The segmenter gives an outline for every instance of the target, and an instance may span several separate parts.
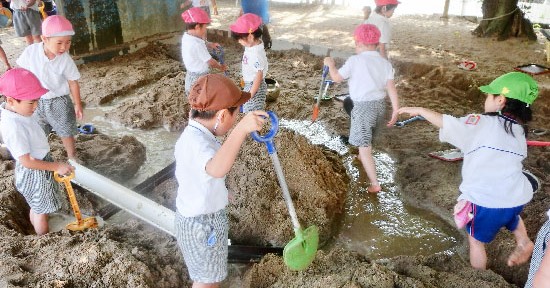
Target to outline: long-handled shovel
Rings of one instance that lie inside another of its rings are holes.
[[[220,64],[225,64],[225,56],[224,49],[220,44],[219,46],[213,49],[213,54],[217,57]],[[226,71],[224,71],[224,75],[227,76],[229,75],[229,73],[226,69]]]
[[[88,217],[83,219],[77,202],[75,194],[70,181],[75,177],[74,172],[69,175],[62,176],[55,172],[54,173],[54,179],[58,182],[63,182],[66,188],[71,206],[77,220],[66,225],[66,229],[73,231],[81,231],[85,229],[92,228],[97,228],[98,226],[97,220],[93,217]]]
[[[312,118],[312,122],[315,122],[318,117],[319,111],[319,107],[323,92],[323,86],[324,88],[326,78],[328,74],[329,70],[328,66],[324,65],[323,68],[322,76],[322,80],[320,85],[320,89],[318,95],[317,100],[313,108]]]
[[[319,240],[318,229],[315,225],[311,226],[304,230],[301,228],[285,179],[274,144],[273,139],[278,130],[278,119],[276,115],[273,111],[267,111],[271,121],[271,128],[269,132],[262,137],[256,132],[251,133],[252,138],[257,141],[265,143],[269,154],[272,160],[283,194],[294,228],[295,236],[284,248],[283,253],[283,258],[285,263],[289,269],[297,271],[306,269],[314,259],[316,254]]]

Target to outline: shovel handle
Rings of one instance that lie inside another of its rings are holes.
[[[268,114],[271,121],[271,129],[264,135],[260,135],[257,131],[251,132],[251,137],[256,141],[262,143],[266,143],[267,149],[269,154],[273,154],[276,150],[273,141],[274,136],[277,134],[279,126],[279,121],[277,115],[272,111],[267,111]]]
[[[61,175],[55,171],[54,172],[54,179],[59,183],[63,182],[66,188],[70,203],[74,213],[77,220],[78,225],[82,225],[82,218],[76,197],[73,189],[71,183],[71,179],[75,178],[75,174],[76,173],[72,172],[68,175]]]

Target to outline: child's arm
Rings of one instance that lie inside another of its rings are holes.
[[[394,80],[392,79],[387,81],[387,83],[386,87],[392,106],[392,115],[391,119],[387,124],[388,127],[392,127],[396,122],[398,117],[399,104],[398,95]]]
[[[410,116],[415,116],[419,115],[423,117],[428,121],[438,128],[442,128],[442,124],[443,118],[442,114],[439,113],[425,108],[419,107],[403,107],[399,109],[398,110],[398,114],[402,114],[404,113],[412,115]]]
[[[325,57],[324,60],[324,65],[328,66],[329,68],[329,73],[331,77],[332,80],[338,83],[340,83],[345,80],[340,74],[336,68],[334,59],[330,57]]]
[[[547,284],[550,283],[550,251],[548,250],[548,246],[550,243],[550,241],[547,241],[546,245],[547,249],[546,249],[542,260],[538,270],[537,271],[534,277],[533,282],[533,287],[546,287]]]
[[[260,85],[263,80],[263,70],[259,70],[256,75],[253,81],[253,84],[250,91],[251,97],[253,97],[259,89]]]
[[[12,68],[11,65],[10,65],[4,50],[1,46],[0,48],[0,57],[2,61],[3,61],[7,68],[6,70],[10,70]]]
[[[59,174],[64,175],[70,174],[74,169],[74,167],[67,163],[57,162],[51,162],[39,160],[34,158],[29,155],[31,154],[26,154],[19,157],[19,161],[25,168],[39,170],[57,171]]]
[[[80,92],[80,88],[79,84],[77,80],[70,80],[68,81],[69,85],[70,93],[71,94],[76,116],[79,121],[83,118],[83,111],[81,101]]]
[[[217,69],[221,71],[223,71],[227,70],[227,65],[225,64],[221,64],[217,61],[215,59],[211,58],[207,63],[208,63],[209,67]]]
[[[218,178],[224,177],[227,174],[234,163],[242,144],[250,132],[259,131],[268,117],[268,114],[264,111],[257,110],[247,113],[244,117],[235,127],[228,136],[220,148],[216,153],[213,158],[208,161],[206,165],[206,171],[210,176]]]
[[[379,46],[379,52],[382,57],[386,59],[388,59],[387,51],[385,43],[379,43],[378,48]]]

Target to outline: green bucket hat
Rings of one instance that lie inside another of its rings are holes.
[[[480,90],[485,93],[498,95],[502,95],[508,98],[516,99],[525,103],[531,105],[538,96],[538,86],[536,81],[528,75],[520,72],[510,72],[499,77],[494,80],[488,85],[479,87]]]

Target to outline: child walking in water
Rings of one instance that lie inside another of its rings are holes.
[[[378,181],[374,159],[372,155],[372,141],[375,133],[384,120],[386,107],[386,94],[388,94],[392,105],[392,114],[391,119],[387,124],[388,128],[393,126],[397,119],[397,111],[399,107],[398,95],[394,82],[394,71],[392,65],[376,51],[380,36],[380,31],[372,24],[360,24],[354,32],[356,55],[350,57],[340,69],[336,69],[334,60],[330,57],[324,58],[324,64],[328,66],[332,80],[339,83],[348,79],[350,97],[354,104],[351,113],[351,125],[349,139],[349,143],[359,148],[359,157],[370,181],[370,185],[367,190],[370,193],[377,193],[382,189]]]
[[[66,150],[68,158],[78,161],[76,156],[75,139],[77,132],[77,119],[81,120],[83,116],[83,111],[80,94],[80,87],[78,81],[81,76],[75,63],[68,52],[70,48],[72,35],[76,34],[71,24],[64,16],[55,15],[47,17],[42,24],[42,42],[33,44],[26,48],[17,60],[19,66],[32,72],[41,82],[42,86],[49,90],[46,94],[41,97],[34,116],[47,134],[54,130],[61,139]]]
[[[550,244],[550,219],[548,219],[539,230],[537,236],[533,253],[530,265],[528,278],[524,288],[532,288],[547,287],[550,283],[550,253],[548,252],[548,248]],[[549,209],[546,216],[550,217],[550,211]]]
[[[533,243],[529,238],[523,221],[520,216],[523,206],[532,199],[534,187],[529,180],[522,172],[522,161],[527,157],[526,130],[525,125],[532,120],[532,112],[530,106],[538,95],[538,84],[528,75],[518,72],[511,72],[498,77],[488,85],[479,87],[486,95],[484,107],[485,114],[473,114],[458,118],[448,115],[444,115],[421,107],[402,107],[398,112],[412,115],[420,115],[440,129],[439,141],[447,142],[459,148],[464,154],[462,170],[462,180],[457,206],[471,205],[473,218],[466,226],[466,230],[469,235],[470,263],[474,269],[487,269],[487,259],[485,244],[491,242],[503,226],[514,233],[516,244],[516,248],[509,257],[507,263],[510,267],[528,261],[533,249]]]
[[[225,184],[225,178],[237,157],[240,147],[250,132],[260,130],[268,114],[263,111],[254,111],[247,114],[237,124],[221,144],[216,137],[226,135],[236,122],[238,115],[238,107],[250,98],[250,94],[242,91],[228,78],[220,74],[209,74],[199,78],[192,88],[189,98],[191,109],[189,123],[176,143],[175,147],[176,169],[175,174],[179,187],[177,192],[176,205],[175,233],[194,287],[219,287],[221,281],[227,277],[228,235],[228,221],[225,208],[228,203],[228,191]]]
[[[242,74],[245,86],[243,91],[250,92],[252,98],[243,105],[243,112],[247,112],[257,110],[264,110],[266,105],[267,85],[265,81],[265,76],[268,70],[268,62],[263,43],[261,39],[262,35],[262,21],[260,17],[250,12],[239,17],[235,23],[230,26],[231,34],[232,38],[238,41],[245,49],[242,60]]]
[[[210,43],[205,41],[207,33],[207,26],[211,21],[205,11],[196,7],[194,7],[187,10],[181,14],[182,18],[186,24],[187,31],[182,37],[182,59],[186,68],[185,87],[186,94],[189,95],[190,89],[195,81],[201,76],[209,73],[211,68],[215,68],[224,71],[228,68],[225,64],[221,64],[213,58],[208,52],[208,48],[215,48],[220,45],[216,43]]]
[[[14,68],[6,72],[0,79],[0,93],[6,97],[6,101],[0,105],[0,132],[8,149],[16,161],[15,176],[15,187],[24,197],[30,208],[29,217],[37,235],[47,234],[49,230],[48,221],[48,214],[59,210],[60,203],[56,195],[60,186],[54,180],[51,171],[56,171],[60,174],[69,174],[74,168],[67,163],[53,162],[50,153],[50,149],[46,135],[39,125],[32,117],[33,113],[37,107],[39,98],[49,92],[41,86],[39,80],[29,71],[22,68]]]

